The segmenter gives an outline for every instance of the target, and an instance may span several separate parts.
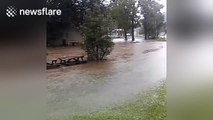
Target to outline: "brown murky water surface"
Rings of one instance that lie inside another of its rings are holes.
[[[114,49],[110,55],[109,55],[107,60],[100,62],[87,62],[89,63],[74,66],[64,67],[57,69],[47,71],[47,88],[48,92],[47,99],[47,111],[49,116],[52,117],[71,116],[75,114],[82,114],[103,108],[104,107],[108,107],[120,103],[133,97],[137,94],[148,88],[153,86],[161,80],[166,78],[166,42],[152,41],[143,41],[139,43],[116,43]],[[64,48],[59,48],[49,49],[48,58],[55,58],[63,56],[74,55],[79,55],[86,54],[78,47],[68,47]]]

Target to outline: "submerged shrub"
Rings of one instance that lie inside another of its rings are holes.
[[[83,31],[84,41],[83,48],[86,52],[88,56],[88,60],[103,60],[105,56],[109,55],[112,50],[114,44],[109,36],[107,36],[107,35],[109,31],[109,27],[111,23],[111,19],[108,8],[102,3],[98,0],[94,0],[93,2],[93,6],[87,9],[84,23],[82,27]]]

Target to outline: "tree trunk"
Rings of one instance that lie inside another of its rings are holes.
[[[134,33],[134,27],[132,27],[132,42],[136,41],[135,40]]]
[[[124,33],[125,41],[127,41],[128,40],[127,36],[127,32],[124,28]]]
[[[149,39],[148,38],[148,36],[146,30],[144,32],[145,40]]]
[[[146,41],[148,38],[146,27],[146,25],[144,25],[144,35]]]

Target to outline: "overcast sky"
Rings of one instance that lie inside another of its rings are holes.
[[[160,11],[165,12],[167,11],[167,0],[155,0],[164,5],[164,8]]]

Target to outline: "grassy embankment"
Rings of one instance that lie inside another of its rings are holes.
[[[165,83],[161,83],[161,85],[149,91],[145,94],[138,95],[134,100],[128,102],[116,107],[108,109],[105,111],[97,112],[90,114],[85,115],[75,116],[69,118],[63,119],[58,119],[61,120],[165,120],[166,118],[166,87]]]

